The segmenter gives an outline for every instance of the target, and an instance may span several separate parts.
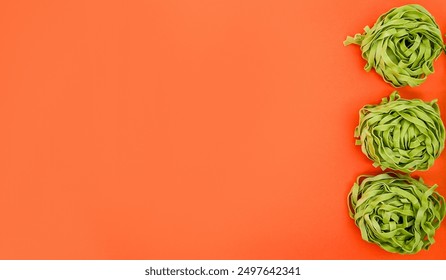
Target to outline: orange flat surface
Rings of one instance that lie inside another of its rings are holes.
[[[364,61],[357,46],[343,47],[345,36],[362,32],[364,25],[372,25],[381,13],[408,1],[264,1],[256,0],[174,1],[0,0],[0,259],[446,259],[446,223],[438,230],[432,248],[410,257],[392,254],[362,240],[359,231],[348,216],[346,197],[357,175],[379,172],[354,144],[353,132],[358,120],[358,110],[365,104],[378,102],[394,90],[375,73],[363,71]],[[435,71],[421,87],[400,89],[403,98],[437,99],[446,120],[446,57],[444,53],[435,63]],[[446,196],[446,155],[445,151],[428,172],[418,172],[428,184],[439,184],[438,191]],[[446,33],[446,3],[442,1],[417,1],[434,15],[442,31]]]

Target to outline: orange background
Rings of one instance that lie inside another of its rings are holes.
[[[359,47],[341,45],[346,36],[360,32],[390,8],[408,3],[404,1],[264,1],[213,0],[209,1],[114,1],[0,0],[0,258],[5,259],[446,259],[446,224],[437,231],[435,244],[430,249],[413,256],[391,254],[361,240],[359,231],[347,214],[346,197],[357,175],[379,172],[354,144],[353,132],[358,120],[358,110],[365,104],[378,102],[394,90],[375,73],[365,73]],[[400,89],[404,98],[438,99],[444,120],[446,113],[446,54],[435,62],[435,71],[421,87]],[[428,184],[439,184],[438,191],[446,196],[446,156],[444,152],[430,171],[420,173]],[[439,1],[418,1],[434,15],[442,30],[446,33],[446,3]]]

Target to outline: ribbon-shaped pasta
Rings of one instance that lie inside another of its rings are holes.
[[[421,6],[416,4],[411,4],[392,9],[379,17],[377,21],[372,28],[365,26],[365,34],[357,34],[353,37],[348,36],[343,45],[356,44],[360,45],[362,52],[362,56],[367,62],[364,68],[367,72],[374,68],[377,73],[383,77],[385,81],[391,84],[395,87],[400,87],[408,85],[412,87],[417,86],[424,82],[427,76],[434,72],[433,62],[438,58],[444,47],[440,30],[432,15],[427,10]]]
[[[434,235],[446,213],[445,200],[439,193],[435,192],[436,186],[429,187],[424,184],[421,178],[417,180],[407,175],[392,173],[386,173],[375,176],[363,175],[359,177],[349,193],[348,200],[349,215],[360,229],[361,235],[364,240],[378,245],[388,252],[406,254],[418,253],[422,248],[427,250],[435,241]]]
[[[427,170],[433,165],[434,161],[440,154],[444,148],[445,136],[445,130],[436,101],[427,102],[417,99],[413,99],[409,100],[400,98],[398,92],[394,91],[389,98],[383,98],[379,105],[367,105],[362,108],[359,113],[359,124],[355,130],[356,144],[361,146],[362,151],[367,157],[373,161],[375,167],[379,166],[384,170],[388,168],[405,172],[411,172],[417,170]]]

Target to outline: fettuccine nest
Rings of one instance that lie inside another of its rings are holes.
[[[438,26],[433,17],[426,9],[419,5],[415,4],[411,4],[392,9],[379,17],[377,21],[371,28],[366,25],[364,34],[357,34],[353,37],[349,37],[344,41],[344,45],[355,44],[359,44],[362,51],[362,56],[367,62],[364,68],[367,72],[374,68],[377,73],[383,77],[385,81],[391,84],[395,87],[400,87],[408,85],[412,87],[417,86],[424,82],[429,74],[434,72],[433,63],[444,49],[441,33]]]
[[[363,239],[367,241],[378,245],[388,252],[406,254],[416,253],[423,249],[427,249],[435,242],[434,235],[445,215],[445,200],[439,193],[435,192],[436,186],[429,187],[424,184],[422,179],[416,180],[407,175],[392,173],[386,173],[375,176],[364,175],[359,177],[350,192],[348,198],[349,214],[359,228]]]
[[[384,98],[380,104],[376,105],[367,105],[362,108],[359,113],[359,124],[355,130],[355,137],[359,138],[356,142],[357,145],[361,145],[362,152],[370,159],[374,162],[375,167],[379,166],[384,170],[388,168],[405,172],[410,172],[418,170],[427,170],[434,164],[434,160],[439,157],[444,148],[445,136],[445,129],[440,116],[439,108],[435,100],[427,102],[417,99],[413,99],[409,100],[400,98],[399,94],[395,91],[390,95],[389,99]]]

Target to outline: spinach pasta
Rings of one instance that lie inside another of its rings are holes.
[[[385,81],[391,84],[395,87],[400,87],[408,85],[412,87],[417,86],[424,82],[429,74],[434,72],[433,62],[435,61],[444,49],[441,33],[438,26],[433,17],[426,9],[419,5],[415,4],[411,4],[391,9],[391,10],[380,16],[372,28],[366,26],[363,34],[357,34],[353,37],[348,36],[343,45],[355,44],[360,45],[362,56],[367,62],[364,68],[367,72],[374,68],[377,73],[382,76]]]
[[[438,157],[444,148],[445,134],[445,129],[440,116],[439,108],[435,100],[427,102],[417,99],[401,99],[399,95],[396,91],[391,94],[389,98],[383,98],[381,103],[377,105],[367,105],[362,108],[359,113],[359,124],[355,130],[356,144],[361,146],[361,150],[368,158],[372,160],[375,167],[379,166],[384,170],[388,168],[405,172],[410,172],[418,170],[427,170],[434,164],[434,160]]]
[[[434,235],[445,215],[445,200],[439,193],[435,192],[437,186],[427,187],[421,179],[417,180],[406,175],[389,172],[375,176],[365,175],[359,177],[349,193],[348,200],[349,215],[360,229],[361,235],[364,240],[378,245],[388,252],[404,254],[411,254],[416,253],[423,249],[428,249],[434,242]]]

